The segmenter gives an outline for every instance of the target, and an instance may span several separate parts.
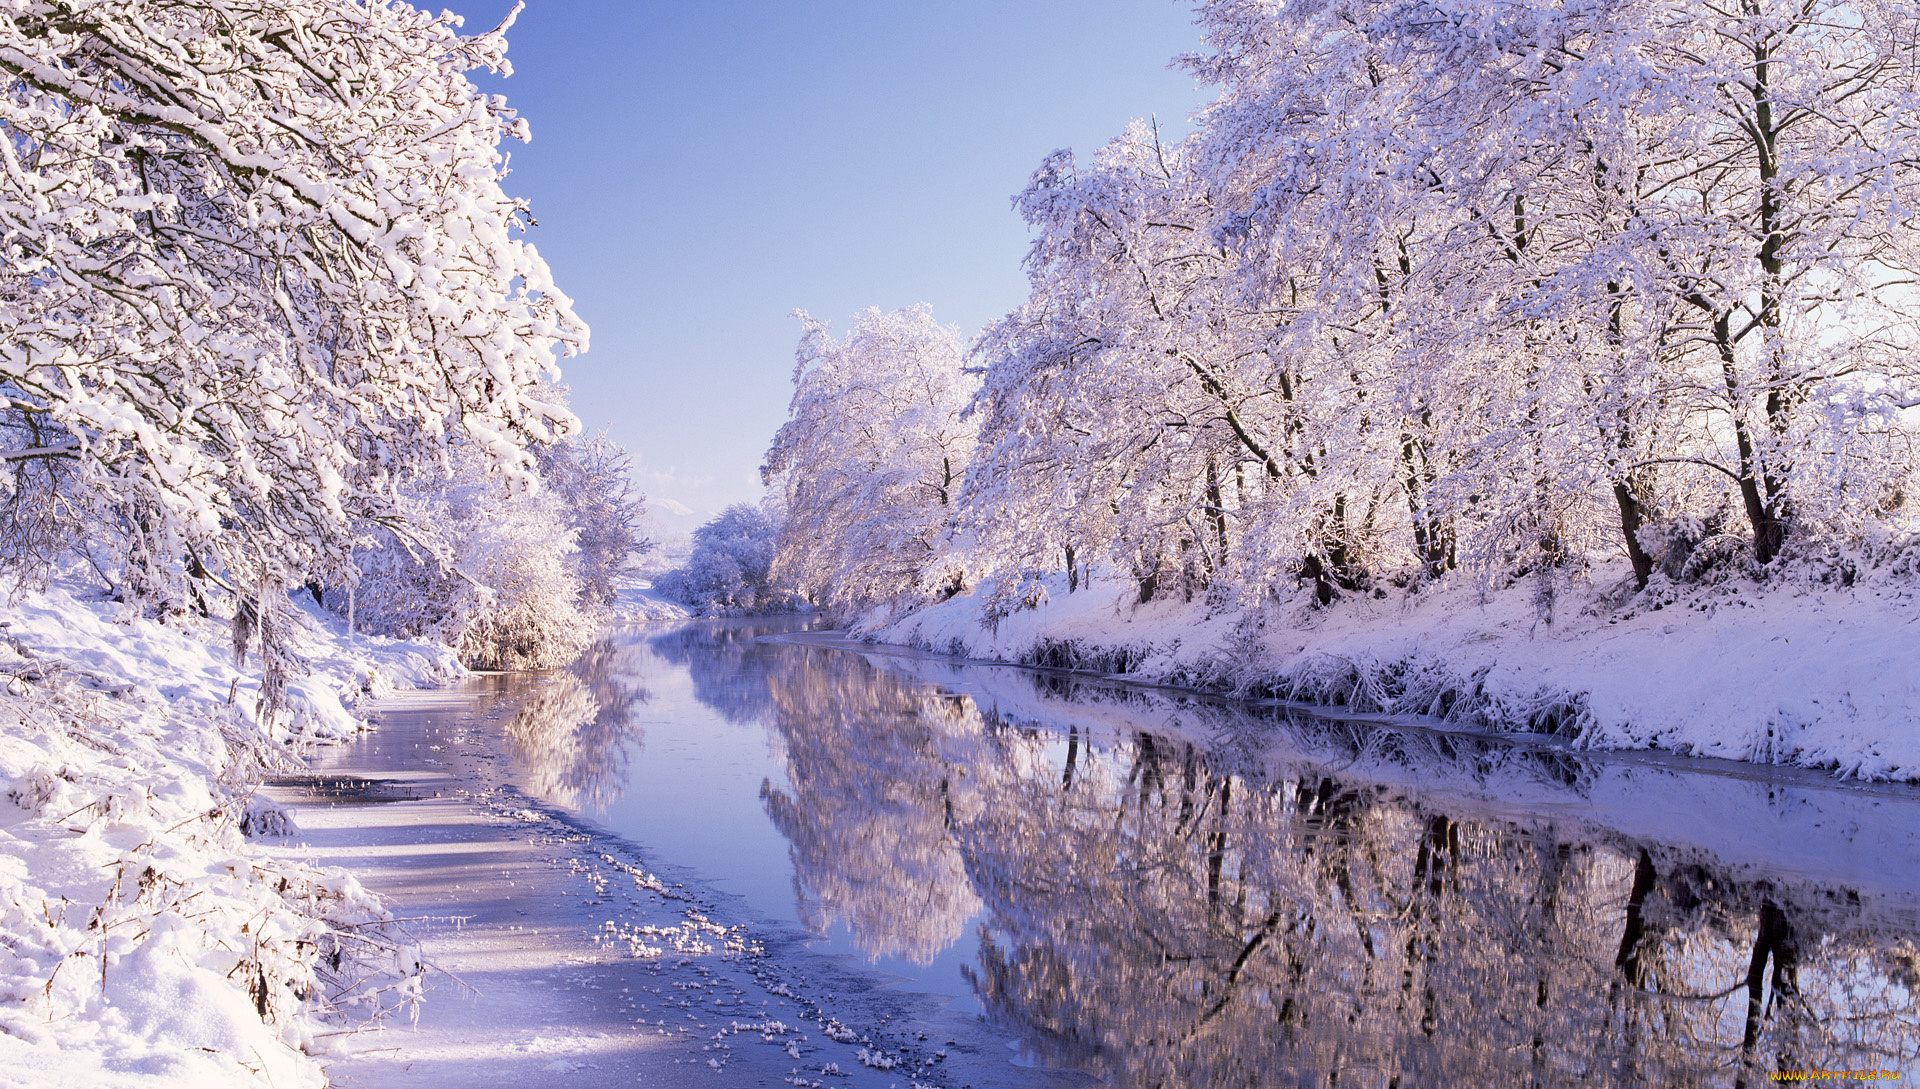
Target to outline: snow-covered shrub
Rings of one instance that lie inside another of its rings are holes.
[[[655,580],[654,589],[707,615],[736,615],[782,611],[795,607],[794,595],[772,585],[771,572],[780,525],[764,508],[748,504],[733,504],[693,533],[693,548],[686,565]]]
[[[1691,551],[1680,573],[1680,580],[1685,582],[1720,581],[1734,573],[1750,577],[1759,574],[1759,565],[1751,557],[1750,542],[1740,536],[1732,534],[1723,534],[1700,541]]]
[[[405,522],[373,531],[369,544],[356,554],[358,582],[352,607],[356,626],[379,634],[429,637],[453,647],[470,667],[492,669],[539,669],[562,665],[585,646],[593,628],[582,608],[580,580],[573,567],[577,535],[560,500],[549,492],[515,488],[490,468],[477,451],[466,449],[455,458],[451,476],[417,479],[406,491]]]
[[[273,800],[256,794],[247,800],[238,818],[238,827],[247,839],[296,835],[300,830],[289,812]]]

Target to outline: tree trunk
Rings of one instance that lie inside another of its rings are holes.
[[[1748,1009],[1742,1044],[1740,1071],[1735,1082],[1736,1089],[1746,1089],[1767,1007],[1764,1001],[1767,961],[1771,955],[1773,962],[1774,1004],[1778,1004],[1783,997],[1790,1000],[1797,995],[1797,944],[1783,912],[1770,900],[1762,905],[1756,938],[1746,979]]]
[[[1645,589],[1653,569],[1653,561],[1641,544],[1637,535],[1643,523],[1642,509],[1630,484],[1625,481],[1617,481],[1612,485],[1620,516],[1620,524],[1635,578],[1636,588]]]
[[[1226,575],[1228,560],[1228,531],[1216,462],[1210,458],[1207,464],[1207,479],[1206,497],[1209,504],[1208,517],[1216,536],[1217,550],[1214,566],[1216,572],[1222,577]]]
[[[1738,484],[1744,507],[1754,534],[1754,554],[1759,563],[1765,564],[1778,554],[1785,538],[1785,526],[1776,516],[1762,492],[1763,475],[1758,468],[1758,455],[1747,422],[1738,409],[1738,397],[1741,385],[1738,373],[1731,329],[1731,312],[1716,316],[1713,330],[1722,368],[1724,382],[1729,393],[1729,406],[1739,459]]]
[[[1425,486],[1434,482],[1435,475],[1413,433],[1407,432],[1401,436],[1401,451],[1406,474],[1404,479],[1412,524],[1415,551],[1428,577],[1434,579],[1455,566],[1455,548],[1453,534],[1443,520],[1433,515],[1425,500]]]

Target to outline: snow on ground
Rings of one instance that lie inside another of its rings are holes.
[[[296,809],[302,831],[278,850],[349,867],[404,915],[433,967],[424,981],[430,992],[417,1020],[397,1019],[352,1039],[328,1072],[340,1089],[463,1089],[474,1084],[700,1086],[722,1089],[785,1085],[863,1089],[1078,1088],[1090,1080],[1073,1072],[1013,1066],[1000,1035],[934,997],[884,985],[884,978],[806,948],[810,936],[755,918],[742,901],[711,889],[697,874],[650,863],[636,846],[524,794],[507,776],[513,761],[502,724],[528,706],[512,678],[490,677],[464,686],[379,701],[376,732],[316,756],[312,773],[267,788]]]
[[[687,608],[652,591],[650,587],[636,588],[629,587],[619,589],[617,596],[608,606],[614,622],[638,622],[688,619],[693,615]]]
[[[1660,578],[1638,595],[1619,592],[1626,573],[1622,566],[1597,568],[1589,583],[1560,587],[1550,610],[1533,581],[1489,592],[1460,577],[1416,594],[1391,588],[1382,596],[1350,595],[1325,608],[1276,601],[1253,607],[1212,607],[1201,597],[1137,604],[1132,586],[1101,582],[1069,594],[1063,579],[1048,585],[1048,600],[988,627],[979,612],[991,584],[901,617],[872,616],[855,628],[862,637],[968,657],[1074,667],[1396,714],[1431,714],[1459,724],[1511,732],[1549,732],[1598,748],[1659,748],[1687,754],[1820,767],[1863,778],[1920,780],[1920,589],[1891,575],[1837,587],[1808,578],[1679,587]]]
[[[285,814],[249,788],[264,771],[295,766],[297,748],[357,731],[351,704],[371,693],[436,684],[463,672],[449,652],[428,645],[363,638],[349,643],[341,623],[303,599],[311,672],[293,683],[291,715],[263,730],[254,713],[259,674],[233,665],[224,623],[193,618],[148,619],[69,583],[45,591],[17,590],[0,607],[0,1053],[0,1079],[12,1086],[319,1086],[325,1081],[316,1057],[333,1047],[345,1018],[360,1020],[417,993],[416,964],[405,940],[386,926],[387,911],[346,872],[268,857],[247,839],[289,830]]]

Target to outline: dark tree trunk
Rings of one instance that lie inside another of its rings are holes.
[[[1797,944],[1784,914],[1776,904],[1768,900],[1762,906],[1755,943],[1746,979],[1748,1010],[1742,1044],[1740,1072],[1735,1083],[1736,1089],[1746,1089],[1765,1015],[1766,968],[1769,957],[1773,959],[1774,1004],[1797,997]]]
[[[1653,890],[1657,876],[1650,854],[1643,848],[1637,863],[1626,911],[1625,926],[1615,962],[1616,968],[1629,985],[1639,988],[1644,982],[1644,969],[1640,959],[1641,947],[1646,931],[1643,914],[1645,900]]]
[[[1213,567],[1224,576],[1228,562],[1228,532],[1223,499],[1216,463],[1210,459],[1207,464],[1207,484],[1206,495],[1209,505],[1208,518],[1215,533],[1217,548]]]
[[[1620,523],[1635,577],[1636,588],[1643,589],[1647,586],[1653,567],[1653,561],[1643,548],[1637,535],[1643,524],[1642,509],[1630,485],[1624,481],[1615,481],[1613,489],[1620,515]]]
[[[1760,469],[1755,445],[1746,420],[1737,411],[1731,415],[1736,446],[1739,457],[1738,485],[1744,507],[1754,534],[1754,555],[1764,565],[1777,555],[1784,544],[1787,529],[1777,507],[1782,497],[1773,494],[1774,484],[1771,476]],[[1722,367],[1723,378],[1732,402],[1736,404],[1741,384],[1736,365],[1733,339],[1730,325],[1731,315],[1722,313],[1714,322],[1713,329]]]
[[[1304,580],[1313,582],[1316,602],[1319,606],[1325,606],[1331,603],[1337,595],[1327,569],[1318,556],[1310,555],[1302,559],[1299,577]]]
[[[1645,589],[1652,572],[1652,561],[1641,545],[1637,535],[1644,522],[1642,508],[1634,488],[1632,470],[1627,470],[1625,475],[1614,482],[1613,489],[1620,514],[1621,527],[1638,589]],[[1616,353],[1622,351],[1625,339],[1624,320],[1625,295],[1621,283],[1611,282],[1606,286],[1612,303],[1609,309],[1608,343]],[[1614,444],[1619,451],[1630,459],[1633,447],[1633,418],[1626,408],[1616,409],[1618,425]]]
[[[1437,476],[1413,433],[1404,433],[1402,437],[1402,455],[1405,472],[1404,482],[1407,493],[1415,550],[1429,578],[1436,578],[1456,565],[1454,534],[1446,521],[1433,513],[1426,500],[1425,488],[1435,482]]]

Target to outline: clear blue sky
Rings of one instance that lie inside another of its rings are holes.
[[[565,368],[576,411],[590,428],[605,428],[633,454],[637,476],[663,529],[688,530],[730,502],[758,500],[760,455],[785,415],[799,307],[843,330],[861,309],[930,302],[938,319],[972,333],[1022,300],[1027,231],[1008,203],[1047,152],[1064,146],[1087,156],[1137,118],[1156,116],[1171,139],[1206,97],[1168,61],[1199,46],[1188,5],[1177,0],[675,0],[531,0],[508,36],[515,74],[507,80],[476,77],[487,90],[502,91],[533,127],[532,143],[513,146],[509,193],[530,199],[539,224],[529,235],[592,330],[592,350]],[[512,0],[450,0],[474,32],[497,24]]]

